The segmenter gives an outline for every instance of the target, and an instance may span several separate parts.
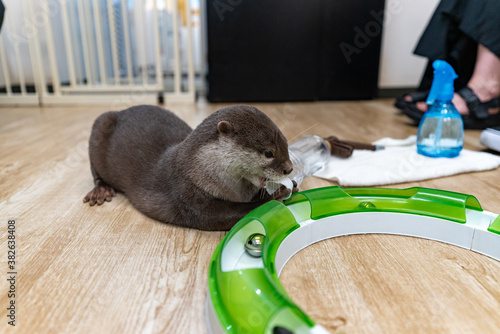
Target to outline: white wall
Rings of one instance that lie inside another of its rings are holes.
[[[415,56],[413,52],[418,41],[429,20],[438,4],[440,0],[387,0],[385,9],[384,28],[383,32],[379,84],[379,88],[397,88],[416,87],[419,83],[424,69],[427,62],[426,58]]]

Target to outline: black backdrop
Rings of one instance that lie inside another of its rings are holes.
[[[376,95],[378,79],[384,0],[206,0],[208,50],[208,100],[213,101],[286,101],[361,99],[371,99]]]

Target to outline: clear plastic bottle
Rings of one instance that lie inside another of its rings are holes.
[[[296,142],[289,145],[289,155],[293,165],[293,170],[289,177],[299,185],[305,177],[313,174],[325,167],[331,158],[331,152],[330,145],[321,137],[314,135],[306,136]]]
[[[428,96],[427,103],[431,107],[424,114],[420,122],[417,137],[417,153],[431,157],[454,157],[458,156],[463,147],[464,133],[463,119],[453,104],[454,88],[453,83],[457,76],[451,65],[444,61],[440,60],[436,60],[433,64],[434,72],[434,77],[432,86]]]
[[[331,149],[329,144],[321,137],[314,135],[306,136],[288,146],[290,159],[293,164],[293,171],[288,177],[279,182],[268,181],[266,184],[266,188],[268,193],[272,194],[283,185],[290,189],[294,180],[299,186],[305,177],[311,175],[325,167],[331,157]]]

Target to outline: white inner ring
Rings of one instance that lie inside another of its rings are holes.
[[[333,216],[317,220],[307,220],[301,223],[301,227],[293,232],[284,239],[277,251],[275,262],[276,269],[279,275],[286,262],[296,253],[302,249],[316,242],[334,237],[357,234],[391,234],[418,237],[442,242],[458,246],[481,253],[500,261],[500,235],[486,231],[496,216],[488,212],[479,212],[467,209],[467,224],[462,224],[443,219],[411,214],[383,212],[352,213]]]

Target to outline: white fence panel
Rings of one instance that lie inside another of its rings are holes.
[[[160,95],[167,101],[182,101],[191,102],[195,100],[195,80],[197,75],[201,78],[201,42],[194,45],[194,41],[200,41],[199,1],[189,0],[3,0],[6,7],[4,24],[0,33],[0,105],[25,104],[39,104],[43,105],[64,104],[108,103],[112,100],[118,104],[155,103]]]

